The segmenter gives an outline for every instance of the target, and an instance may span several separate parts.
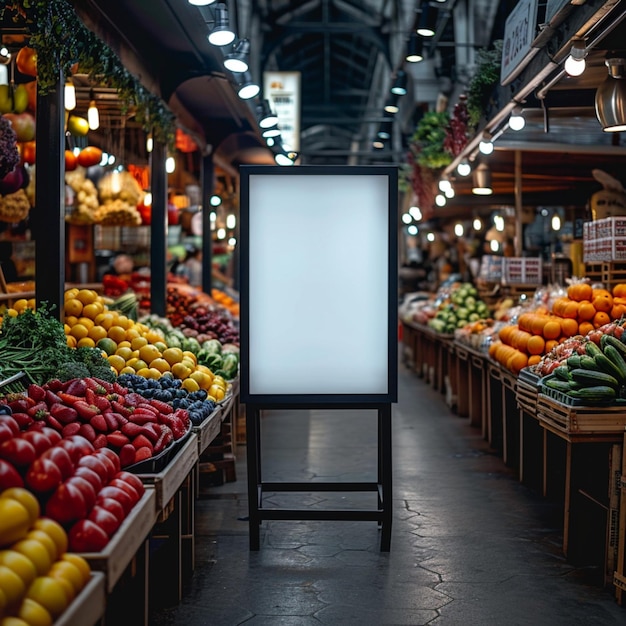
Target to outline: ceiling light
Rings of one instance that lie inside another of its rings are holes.
[[[224,66],[231,72],[239,73],[247,71],[249,68],[248,59],[250,51],[250,41],[247,39],[241,39],[235,46],[232,52],[226,55],[224,62]]]
[[[406,95],[407,91],[407,76],[405,72],[401,70],[399,70],[396,75],[394,82],[390,90],[392,94],[400,96]]]
[[[206,6],[214,3],[216,1],[214,0],[188,0],[189,4],[196,6]]]
[[[551,224],[552,230],[557,231],[561,230],[561,220],[559,215],[558,214],[554,214],[551,220]]]
[[[441,178],[438,183],[438,186],[439,190],[445,193],[446,190],[451,188],[452,186],[450,181],[446,178]]]
[[[218,46],[230,45],[235,40],[235,33],[230,29],[229,22],[228,9],[225,3],[220,3],[215,6],[214,15],[215,19],[214,24],[208,36],[208,39],[211,44]]]
[[[294,162],[287,154],[280,152],[275,155],[275,161],[278,165],[285,166],[290,166],[294,165]]]
[[[579,76],[584,72],[586,65],[585,58],[587,54],[585,43],[583,39],[575,39],[573,42],[570,54],[566,60],[564,66],[565,70],[569,76]]]
[[[511,130],[518,131],[523,129],[525,125],[525,119],[522,114],[522,109],[520,105],[516,105],[513,109],[509,118],[509,127]]]
[[[417,235],[419,231],[418,227],[414,225],[410,225],[407,229],[408,234],[413,236]]]
[[[384,147],[384,143],[383,141],[379,139],[375,139],[372,144],[372,146],[376,149],[383,149]]]
[[[397,104],[398,98],[397,94],[393,96],[393,97],[388,100],[387,101],[384,106],[384,111],[388,113],[394,114],[398,112],[399,108]]]
[[[444,195],[447,199],[455,198],[455,193],[454,189],[451,186],[443,191]]]
[[[381,139],[386,140],[391,138],[392,128],[392,123],[389,121],[381,123],[381,124],[377,133],[377,137]]]
[[[64,106],[66,110],[70,111],[76,108],[76,97],[75,88],[72,81],[68,78],[65,84],[64,91]]]
[[[441,207],[445,206],[446,202],[446,197],[442,194],[437,194],[435,198],[435,204],[439,207]]]
[[[473,228],[475,231],[479,231],[481,230],[483,225],[481,219],[479,218],[475,218],[473,222]]]
[[[417,221],[421,220],[422,218],[422,214],[420,209],[416,206],[411,206],[409,209],[409,214]]]
[[[609,75],[596,91],[595,100],[596,115],[605,132],[614,132],[626,130],[626,85],[625,72],[626,58],[608,58],[605,62],[609,69]]]
[[[491,172],[487,165],[482,163],[473,171],[473,184],[472,193],[479,195],[490,195],[494,192],[491,186]]]
[[[257,117],[260,128],[267,129],[278,124],[278,118],[275,113],[271,110],[269,101],[266,99],[261,103],[257,105]]]
[[[438,10],[435,5],[428,3],[422,9],[416,33],[425,37],[433,37],[435,34],[438,15]]]
[[[408,213],[404,213],[401,218],[403,223],[407,224],[408,225],[409,223],[410,225],[413,220],[412,216]]]
[[[467,160],[460,161],[457,167],[457,173],[461,176],[467,176],[470,174],[471,170],[471,166]]]
[[[90,94],[90,102],[87,114],[87,117],[90,130],[95,130],[99,128],[99,113],[94,97],[93,90]]]
[[[457,223],[454,228],[455,235],[459,238],[463,236],[464,232],[464,228],[462,224],[461,223]]]
[[[500,246],[500,245],[498,241],[499,240],[493,239],[490,242],[490,248],[492,252],[496,252],[499,250]]]
[[[483,138],[479,144],[479,150],[482,154],[487,155],[491,154],[494,150],[494,146],[492,142],[491,137],[488,133],[483,133]]]
[[[211,206],[215,207],[219,206],[222,202],[222,200],[220,196],[215,194],[210,197],[209,202]]]
[[[429,242],[433,242],[435,241],[435,237],[434,233],[430,232],[429,232],[426,237]]]
[[[241,99],[246,100],[256,97],[260,92],[260,87],[252,79],[250,72],[244,72],[238,75],[238,85],[237,89],[238,95]]]
[[[268,128],[262,130],[262,136],[267,139],[276,137],[280,136],[281,132],[277,124],[276,124]]]
[[[407,51],[406,55],[405,60],[410,63],[415,63],[423,61],[424,57],[423,52],[423,39],[412,33],[409,38],[407,47]]]

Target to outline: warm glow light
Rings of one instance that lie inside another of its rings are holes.
[[[441,207],[445,206],[446,202],[446,198],[443,194],[438,194],[435,198],[435,202],[438,207]]]
[[[481,220],[479,219],[481,218],[475,218],[473,222],[473,227],[475,231],[479,231],[482,229],[483,225]]]
[[[504,219],[502,216],[496,215],[493,219],[494,225],[497,231],[502,232],[504,231],[505,226]]]
[[[418,206],[413,206],[409,208],[409,214],[417,221],[421,220],[422,218],[422,213]]]
[[[121,184],[121,178],[120,173],[116,170],[110,174],[111,178],[111,192],[114,194],[119,194],[121,190],[122,185]]]
[[[147,191],[144,197],[143,204],[146,206],[151,206],[152,202],[152,193]]]
[[[448,199],[454,198],[455,194],[455,192],[454,190],[451,186],[445,190],[444,193],[445,197]]]
[[[433,242],[435,241],[435,237],[434,233],[430,232],[429,232],[426,237],[429,242]]]
[[[553,230],[558,232],[561,228],[561,220],[559,215],[558,214],[554,214],[551,221],[551,225]]]
[[[490,141],[480,141],[479,146],[479,151],[483,154],[488,155],[492,153],[494,149],[494,144]]]
[[[464,233],[464,228],[462,224],[461,223],[457,223],[454,228],[454,232],[457,237],[462,237]]]
[[[458,164],[457,169],[457,171],[460,176],[467,176],[470,174],[471,170],[471,165],[466,161],[462,161]]]
[[[234,247],[236,244],[236,238],[232,237],[228,240],[228,242],[229,246]]]
[[[174,172],[176,168],[176,163],[175,158],[171,156],[166,158],[166,171],[169,175],[170,174]]]
[[[565,70],[569,76],[580,76],[585,70],[586,66],[586,62],[584,58],[580,59],[577,59],[570,55],[566,60],[564,66]]]
[[[76,108],[76,97],[75,88],[70,79],[65,85],[64,92],[64,105],[66,110],[70,111]]]
[[[499,249],[499,243],[497,240],[493,239],[490,243],[490,247],[493,252],[497,252]]]
[[[95,130],[99,128],[100,123],[99,118],[99,112],[95,102],[95,100],[91,100],[89,106],[87,116],[89,127],[91,130]]]
[[[413,236],[417,235],[419,231],[417,226],[415,225],[410,225],[407,229],[408,234]]]
[[[452,188],[452,184],[451,183],[448,179],[444,178],[443,178],[439,180],[438,184],[439,190],[445,193],[447,189],[451,189]]]
[[[148,135],[146,139],[146,152],[151,153],[153,149],[153,138],[151,134],[148,134]]]
[[[206,6],[214,3],[217,0],[188,0],[189,4],[196,6]]]
[[[234,229],[236,225],[236,216],[233,214],[229,214],[226,219],[226,227],[230,229]]]
[[[217,231],[217,238],[220,239],[224,239],[226,236],[226,230],[223,228],[219,228]]]

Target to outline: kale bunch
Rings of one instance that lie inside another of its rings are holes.
[[[16,134],[12,127],[10,122],[4,117],[0,115],[0,180],[14,170],[20,159],[18,151]]]

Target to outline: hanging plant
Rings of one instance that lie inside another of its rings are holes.
[[[499,83],[503,40],[495,40],[493,48],[488,50],[482,49],[476,53],[477,63],[475,72],[468,86],[467,95],[467,105],[469,117],[469,125],[475,130],[481,119],[487,112],[492,104],[494,89]]]
[[[467,96],[463,93],[454,107],[443,145],[444,149],[455,157],[461,153],[467,144],[468,140],[468,124],[469,116],[467,104]]]
[[[418,149],[416,152],[417,162],[425,167],[433,169],[437,169],[445,167],[452,161],[452,155],[444,147],[448,126],[450,122],[450,115],[446,112],[437,112],[431,111],[424,114],[417,126],[410,142]]]
[[[44,95],[55,86],[60,70],[66,77],[71,75],[73,66],[78,63],[81,73],[86,73],[95,83],[116,89],[126,111],[134,110],[136,119],[143,127],[146,132],[152,132],[155,139],[173,147],[175,134],[175,117],[162,100],[147,89],[124,66],[116,53],[82,23],[68,0],[15,0],[0,10],[0,19],[5,20],[8,12],[15,23],[23,23],[29,34],[29,45],[37,52],[37,75],[39,92]]]

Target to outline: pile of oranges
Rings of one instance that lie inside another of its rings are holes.
[[[524,367],[538,363],[542,356],[570,337],[578,335],[586,336],[590,332],[626,315],[626,284],[617,284],[611,292],[605,289],[594,289],[589,283],[579,282],[568,286],[567,297],[556,298],[550,313],[546,307],[539,307],[534,311],[521,314],[518,319],[518,324],[505,326],[500,330],[498,340],[490,346],[489,355],[516,374]]]

